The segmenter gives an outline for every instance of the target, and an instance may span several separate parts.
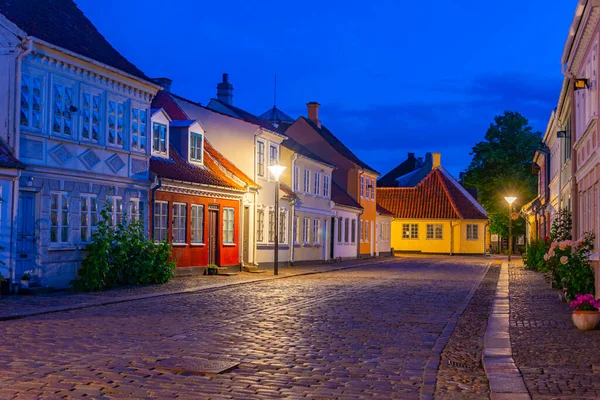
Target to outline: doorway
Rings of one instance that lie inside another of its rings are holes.
[[[35,224],[36,214],[35,199],[36,201],[36,194],[31,192],[20,192],[18,203],[17,232],[15,276],[16,281],[23,275],[24,271],[35,269],[37,254],[37,245]]]
[[[219,244],[218,235],[219,229],[218,231],[219,212],[218,208],[211,208],[209,205],[209,213],[208,224],[209,228],[208,233],[208,264],[219,265],[218,258],[218,254]]]

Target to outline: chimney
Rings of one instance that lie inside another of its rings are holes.
[[[172,80],[168,78],[164,77],[160,77],[162,78],[153,78],[152,81],[160,86],[162,86],[164,91],[167,92],[171,92],[171,90]]]
[[[308,119],[312,121],[320,128],[321,126],[318,116],[320,104],[316,102],[310,102],[306,104],[308,109]]]
[[[233,93],[233,86],[228,80],[228,73],[223,73],[222,78],[222,82],[217,85],[217,99],[222,102],[226,104],[232,105]]]
[[[408,154],[408,159],[415,159],[415,153],[413,152],[411,153],[410,151]]]
[[[437,152],[433,152],[435,153],[432,153],[432,169],[439,168],[441,165],[441,153]]]

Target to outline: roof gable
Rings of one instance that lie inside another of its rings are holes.
[[[4,167],[21,169],[25,169],[25,164],[18,160],[12,153],[10,149],[6,144],[2,138],[0,138],[0,167]]]
[[[225,103],[217,99],[211,99],[206,108],[213,109],[218,112],[222,112],[230,116],[240,119],[244,121],[258,126],[276,133],[281,134],[278,129],[272,123],[268,121],[258,117],[240,108],[234,106],[230,104]]]
[[[336,205],[339,205],[358,209],[362,210],[363,208],[356,200],[338,184],[332,180],[331,199]]]
[[[147,81],[151,81],[145,74],[116,50],[103,36],[72,0],[1,0],[0,5],[0,13],[29,35],[83,56],[100,62]]]

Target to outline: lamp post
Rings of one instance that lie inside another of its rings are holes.
[[[516,199],[516,197],[507,196],[505,199],[508,202],[509,206],[509,235],[508,240],[509,238],[508,247],[509,247],[508,252],[508,260],[509,264],[511,262],[512,248],[512,205],[513,203]]]
[[[275,194],[274,227],[274,275],[278,275],[278,252],[279,248],[278,243],[279,237],[278,233],[279,225],[278,227],[279,209],[279,195],[280,185],[279,178],[282,173],[287,167],[276,164],[274,165],[270,165],[268,168],[275,180]]]

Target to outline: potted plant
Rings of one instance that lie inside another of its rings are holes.
[[[214,264],[209,264],[207,267],[207,275],[217,275],[218,273],[218,266]]]
[[[33,273],[31,270],[26,270],[21,277],[20,284],[22,288],[29,288],[30,281],[32,277]]]
[[[572,318],[574,324],[579,330],[585,331],[594,329],[600,321],[600,300],[596,300],[592,294],[577,294],[574,300],[571,301],[570,306],[573,311]]]

